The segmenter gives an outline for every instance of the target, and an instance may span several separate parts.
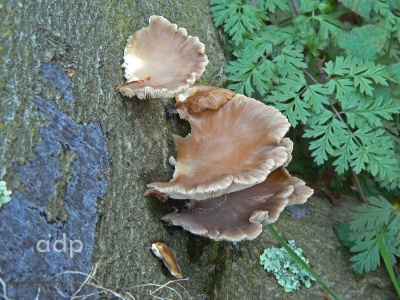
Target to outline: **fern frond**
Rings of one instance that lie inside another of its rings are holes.
[[[301,68],[307,68],[307,64],[303,62],[304,58],[303,53],[292,45],[290,46],[284,46],[281,51],[281,54],[277,55],[273,60],[276,64],[278,69],[279,74],[283,77],[287,77],[287,75],[292,74],[301,74],[302,72]]]
[[[269,12],[275,13],[275,10],[278,9],[282,11],[290,11],[290,7],[289,2],[288,0],[261,0],[259,6]]]
[[[374,90],[373,83],[388,86],[388,80],[392,79],[387,67],[383,65],[371,62],[367,62],[348,56],[345,58],[338,56],[335,62],[329,61],[331,62],[326,63],[324,70],[331,79],[326,85],[330,94],[336,91],[337,99],[348,96],[349,94],[354,92],[354,89],[350,87],[352,86],[361,92],[371,96]]]
[[[352,231],[361,232],[375,230],[376,227],[381,228],[389,223],[389,220],[394,210],[394,206],[383,197],[381,196],[379,197],[371,197],[368,199],[369,203],[356,206],[355,210],[355,214],[352,216],[349,229]]]
[[[229,88],[240,94],[245,94],[250,97],[252,96],[256,88],[261,95],[267,94],[272,88],[272,82],[279,82],[279,78],[277,75],[277,68],[273,62],[266,58],[262,58],[260,62],[252,62],[245,58],[240,58],[229,63],[225,70],[228,75],[228,79],[231,83]]]
[[[210,0],[211,14],[217,27],[218,26],[223,25],[224,29],[232,39],[233,43],[237,46],[242,43],[245,34],[250,34],[261,28],[264,24],[263,21],[268,19],[265,12],[259,8],[259,7],[247,4],[242,4],[242,1],[214,0]]]
[[[311,115],[309,109],[311,106],[300,96],[301,94],[300,90],[305,89],[306,87],[306,82],[303,74],[301,72],[300,74],[292,75],[286,78],[281,79],[281,84],[276,87],[272,92],[272,95],[267,97],[264,101],[273,105],[279,110],[286,116],[293,127],[296,127],[299,121],[305,124],[307,120]]]
[[[376,237],[376,228],[381,233],[383,241],[390,257],[393,262],[395,261],[395,256],[400,256],[400,213],[395,210],[394,206],[383,197],[372,197],[368,198],[369,203],[360,205],[356,207],[356,213],[353,215],[348,227],[343,229],[347,230],[347,234],[342,234],[348,244],[355,243],[350,249],[350,251],[359,253],[351,258],[354,263],[352,266],[355,271],[360,274],[364,272],[370,272],[377,268],[380,264],[380,257]]]
[[[346,124],[336,119],[331,111],[326,110],[322,113],[326,115],[324,119],[328,121],[327,124],[321,124],[320,117],[313,117],[309,119],[309,128],[306,129],[303,137],[312,138],[316,139],[312,141],[311,140],[309,149],[312,150],[312,155],[319,166],[328,160],[328,155],[334,155],[336,150],[342,146],[344,142],[343,139],[348,133]]]
[[[366,122],[372,127],[379,127],[383,126],[383,120],[393,120],[393,114],[400,113],[400,101],[397,100],[390,97],[385,97],[382,95],[376,95],[376,97],[364,98],[360,101],[346,101],[342,103],[342,108],[343,112],[346,116],[348,125],[353,128],[358,127],[362,127]]]
[[[349,250],[352,252],[359,252],[358,254],[350,258],[350,261],[354,262],[352,265],[353,270],[359,274],[365,273],[363,272],[368,273],[374,270],[380,266],[380,260],[379,247],[377,243],[376,236],[374,239],[363,241],[358,243]]]
[[[342,22],[340,22],[336,15],[332,15],[323,14],[319,15],[315,15],[310,18],[313,20],[315,20],[319,22],[319,27],[318,34],[324,39],[328,39],[330,36],[335,43],[340,36],[344,33],[343,27],[344,27]]]
[[[315,114],[320,114],[320,113],[324,108],[324,106],[329,104],[329,102],[328,97],[324,94],[326,94],[326,88],[321,84],[316,84],[312,85],[309,85],[302,95],[303,96],[303,100],[310,104],[310,105],[312,109]]]
[[[379,0],[372,1],[356,0],[339,0],[343,5],[351,10],[357,14],[369,20],[373,5],[372,3]]]

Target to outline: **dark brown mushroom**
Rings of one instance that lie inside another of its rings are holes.
[[[188,208],[178,212],[165,215],[162,219],[173,225],[180,226],[194,234],[205,236],[215,240],[239,241],[248,239],[251,240],[257,237],[262,231],[262,224],[267,224],[275,222],[285,207],[292,204],[303,203],[312,195],[313,190],[305,186],[304,182],[297,178],[291,176],[285,168],[281,167],[271,173],[264,182],[244,190],[201,201],[191,200]]]

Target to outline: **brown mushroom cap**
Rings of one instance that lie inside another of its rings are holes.
[[[291,196],[295,195],[305,202],[312,193],[312,189],[305,186],[304,182],[294,177],[291,177],[287,170],[281,167],[271,173],[264,182],[244,190],[201,201],[192,200],[188,209],[185,209],[178,213],[172,213],[164,216],[162,219],[176,226],[181,226],[186,230],[194,234],[205,236],[215,240],[220,240],[237,241],[256,238],[262,231],[262,224],[267,224],[275,222],[285,207],[290,204]]]
[[[179,111],[191,124],[192,132],[184,138],[173,134],[178,159],[171,159],[172,164],[176,166],[172,181],[167,183],[159,182],[152,183],[147,186],[176,199],[189,199],[202,200],[244,189],[264,181],[269,173],[286,163],[293,144],[287,139],[282,139],[290,126],[288,121],[279,111],[256,100],[242,95],[235,95],[218,109],[208,109],[199,113],[191,113]]]
[[[175,97],[176,101],[175,108],[179,110],[181,117],[185,118],[188,113],[199,113],[208,109],[217,109],[223,105],[235,95],[235,93],[229,89],[225,89],[212,86],[208,86],[196,84],[194,85],[184,92],[180,94]]]
[[[208,62],[208,59],[204,52],[205,48],[203,43],[201,43],[197,37],[188,36],[186,29],[182,28],[178,29],[177,25],[171,23],[163,17],[159,16],[151,16],[149,22],[149,26],[138,31],[128,39],[124,52],[124,63],[126,83],[119,87],[119,91],[125,96],[132,97],[136,96],[141,99],[150,98],[169,98],[185,91],[202,75]]]
[[[152,243],[151,249],[156,256],[162,260],[164,264],[173,276],[177,278],[183,278],[182,272],[176,258],[176,254],[174,250],[165,244],[161,242],[157,242],[153,244]]]

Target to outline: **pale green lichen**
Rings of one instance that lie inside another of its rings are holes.
[[[11,199],[10,194],[11,196],[12,192],[7,190],[6,186],[6,182],[4,181],[0,181],[0,207],[4,204],[10,201]]]
[[[308,288],[311,286],[311,281],[315,281],[308,272],[303,269],[301,265],[294,261],[288,252],[283,248],[271,248],[265,249],[263,253],[260,257],[260,264],[264,266],[264,269],[268,271],[273,273],[281,286],[283,286],[286,292],[290,292],[294,290],[298,290],[301,282]],[[309,262],[302,254],[302,249],[296,248],[295,243],[292,239],[288,243],[291,248],[308,266]]]

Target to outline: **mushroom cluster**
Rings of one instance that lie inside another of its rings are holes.
[[[125,76],[128,82],[119,88],[124,95],[138,98],[175,96],[176,102],[175,107],[181,118],[187,120],[191,126],[191,133],[185,137],[173,135],[177,158],[170,157],[170,162],[175,168],[173,178],[168,182],[154,182],[149,184],[145,196],[156,197],[165,200],[169,198],[189,200],[188,206],[181,211],[165,215],[162,219],[171,224],[180,226],[194,234],[206,236],[214,240],[237,241],[256,238],[262,232],[262,224],[274,223],[286,206],[305,202],[314,193],[302,180],[291,176],[285,168],[290,163],[293,144],[289,139],[284,137],[290,126],[288,120],[276,109],[251,98],[233,92],[227,89],[194,84],[195,80],[201,76],[208,61],[207,57],[204,53],[204,46],[198,39],[187,35],[186,30],[171,24],[164,18],[154,16],[150,17],[150,26],[139,31],[129,38],[125,53]],[[161,35],[166,35],[167,41],[176,44],[169,47],[176,52],[185,52],[192,62],[185,61],[184,65],[192,69],[180,70],[189,77],[174,77],[177,73],[171,70],[170,64],[177,64],[177,53],[170,53],[170,60],[161,61],[157,57],[162,49],[152,49],[157,45],[147,46],[152,34],[159,34],[156,44],[166,48],[166,42],[162,41]],[[155,85],[151,85],[158,76],[155,72],[159,67],[164,76]],[[150,64],[145,66],[137,63],[144,62],[144,55],[152,58]],[[166,91],[166,81],[174,88]],[[184,82],[183,86],[178,87],[179,82]],[[164,78],[169,71],[169,78]],[[138,49],[141,45],[145,49]]]

